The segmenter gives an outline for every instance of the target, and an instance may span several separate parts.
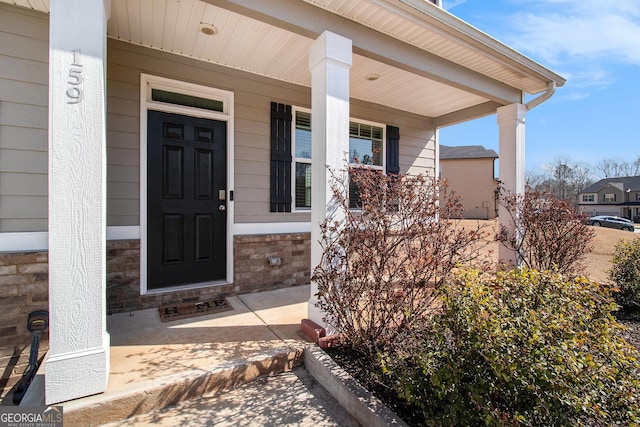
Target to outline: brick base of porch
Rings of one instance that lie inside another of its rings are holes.
[[[112,240],[107,242],[107,314],[153,308],[165,303],[177,303],[224,296],[257,292],[307,284],[310,280],[310,233],[283,234],[235,236],[234,241],[234,283],[196,289],[182,290],[158,294],[140,295],[140,240]],[[28,363],[31,336],[26,327],[27,316],[31,311],[48,309],[48,252],[30,252],[0,254],[0,396],[4,397],[21,376]],[[39,349],[42,356],[48,348],[48,336],[44,335]],[[269,258],[278,259],[280,263],[270,263]]]

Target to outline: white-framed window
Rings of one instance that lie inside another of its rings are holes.
[[[594,202],[595,200],[595,198],[593,194],[586,194],[582,196],[582,201],[585,202]]]
[[[369,122],[361,121],[350,121],[349,140],[349,161],[351,165],[358,166],[367,166],[375,169],[384,170],[384,127],[380,125]]]
[[[292,110],[293,116],[292,125],[293,145],[292,149],[293,157],[292,165],[293,193],[293,211],[303,212],[311,209],[311,161],[312,157],[311,128],[311,110],[293,106]],[[349,125],[349,165],[373,168],[381,171],[385,171],[385,132],[386,126],[378,123],[363,120],[351,119]]]
[[[640,201],[640,192],[636,192],[638,193],[635,193],[635,199],[636,201]]]
[[[604,202],[615,202],[616,200],[616,194],[614,193],[607,193],[605,194],[604,195]]]
[[[309,211],[311,207],[311,157],[312,153],[311,132],[311,115],[310,110],[293,107],[293,155],[294,159],[292,163],[293,172],[292,174],[294,182],[293,185],[294,191],[293,202],[294,211]]]

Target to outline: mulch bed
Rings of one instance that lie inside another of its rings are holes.
[[[372,375],[370,371],[371,365],[363,355],[348,344],[339,344],[339,345],[326,348],[325,351],[334,361],[354,378],[365,388],[382,402],[398,416],[408,424],[412,426],[418,426],[425,425],[425,421],[420,411],[414,407],[410,405],[404,400],[399,398],[396,393],[379,382],[373,380]]]

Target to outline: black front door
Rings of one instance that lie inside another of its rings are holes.
[[[226,122],[216,121],[153,111],[148,111],[147,172],[147,289],[155,289],[170,286],[226,279],[226,206],[227,202],[226,179]]]

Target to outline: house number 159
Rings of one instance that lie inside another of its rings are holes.
[[[65,93],[69,99],[68,104],[77,104],[82,100],[83,94],[82,86],[83,80],[83,66],[80,62],[80,50],[73,50],[73,61],[70,65],[67,77],[67,82],[70,86]]]

